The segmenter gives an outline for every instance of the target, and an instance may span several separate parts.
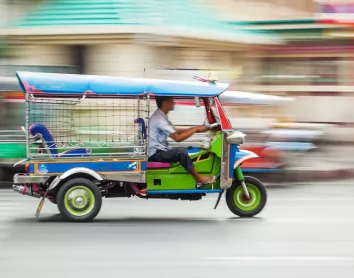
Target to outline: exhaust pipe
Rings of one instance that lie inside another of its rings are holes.
[[[37,198],[41,198],[41,195],[37,193],[33,192],[31,186],[23,185],[13,185],[13,189],[14,191],[23,195],[26,195],[31,196]]]

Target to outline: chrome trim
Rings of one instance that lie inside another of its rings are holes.
[[[246,185],[244,181],[241,181],[241,184],[243,188],[245,194],[248,200],[249,198],[250,200],[250,196]]]
[[[229,155],[228,148],[229,144],[227,142],[225,136],[226,138],[227,133],[225,132],[223,132],[222,137],[223,135],[222,142],[222,151],[221,158],[220,177],[220,188],[224,190],[225,190],[229,189],[232,185],[232,179],[229,179],[229,170],[228,159]]]
[[[40,183],[44,183],[51,177],[49,176],[30,176],[26,174],[15,174],[13,180],[14,184],[27,184]]]
[[[37,198],[40,198],[41,196],[41,195],[35,192],[33,192],[31,186],[19,185],[13,185],[13,191],[14,191],[20,194],[30,196]]]
[[[14,163],[13,167],[16,167],[18,165],[28,161],[28,159],[24,159],[19,161],[18,161],[15,163]]]
[[[54,188],[59,184],[60,180],[59,176],[58,178],[57,176],[53,181],[48,188],[48,191],[52,190]]]
[[[146,181],[146,177],[145,172],[134,172],[132,173],[129,172],[125,173],[119,173],[109,174],[105,174],[106,179],[109,180],[126,182],[130,182],[145,183]]]
[[[104,179],[101,175],[94,171],[90,169],[82,167],[76,167],[78,168],[73,168],[67,171],[55,179],[54,180],[50,185],[48,189],[48,191],[49,191],[55,188],[60,182],[61,181],[75,174],[81,174],[79,173],[87,174],[91,176],[95,179],[99,181],[101,181]]]
[[[30,139],[29,132],[29,111],[30,107],[29,100],[29,96],[28,92],[25,92],[25,127],[26,145],[26,158],[28,159],[30,156],[30,146],[29,137]]]
[[[81,173],[87,174],[92,176],[93,177],[97,180],[101,181],[103,180],[102,176],[93,170],[89,169],[90,168],[81,167],[77,167],[69,170],[64,173],[59,177],[61,180],[65,179],[70,176],[74,174]]]

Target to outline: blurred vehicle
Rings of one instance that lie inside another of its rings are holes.
[[[23,94],[17,80],[14,78],[1,77],[0,80],[0,181],[12,181],[13,173],[24,168],[23,166],[13,167],[14,163],[25,157],[25,134],[21,127],[25,124],[24,101]]]
[[[251,135],[251,140],[247,140],[246,147],[259,155],[258,161],[254,160],[246,162],[243,166],[244,171],[263,173],[275,172],[280,173],[293,165],[294,153],[298,159],[308,152],[317,148],[314,142],[318,141],[324,135],[323,127],[315,124],[303,124],[292,121],[288,111],[289,105],[297,99],[294,98],[238,91],[227,91],[220,97],[222,103],[225,103],[226,111],[230,110],[239,111],[243,109],[244,113],[236,112],[232,115],[231,119],[233,126],[244,132]],[[263,167],[266,163],[271,167]]]

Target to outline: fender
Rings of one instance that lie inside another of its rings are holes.
[[[238,167],[240,164],[246,160],[253,158],[260,157],[257,154],[251,151],[245,150],[238,150],[240,151],[236,152],[235,158],[234,169]]]
[[[101,175],[94,171],[90,169],[82,167],[75,167],[77,168],[73,168],[67,171],[61,175],[55,178],[48,188],[48,192],[49,191],[53,190],[56,186],[60,184],[61,181],[75,174],[81,173],[83,174],[87,174],[94,178],[95,180],[102,181],[103,179],[103,177]]]

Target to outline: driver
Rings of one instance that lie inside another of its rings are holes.
[[[187,129],[180,129],[176,130],[168,119],[167,114],[174,109],[174,105],[175,105],[173,97],[163,96],[156,96],[156,101],[158,109],[154,112],[150,118],[149,131],[149,138],[148,161],[155,162],[179,162],[185,169],[188,172],[193,176],[197,184],[197,188],[203,185],[213,183],[216,178],[215,176],[209,177],[202,176],[195,171],[193,163],[188,154],[187,149],[182,147],[172,148],[168,145],[167,138],[168,136],[177,142],[184,141],[195,133],[204,132],[208,130],[209,128],[205,126],[197,126]]]

